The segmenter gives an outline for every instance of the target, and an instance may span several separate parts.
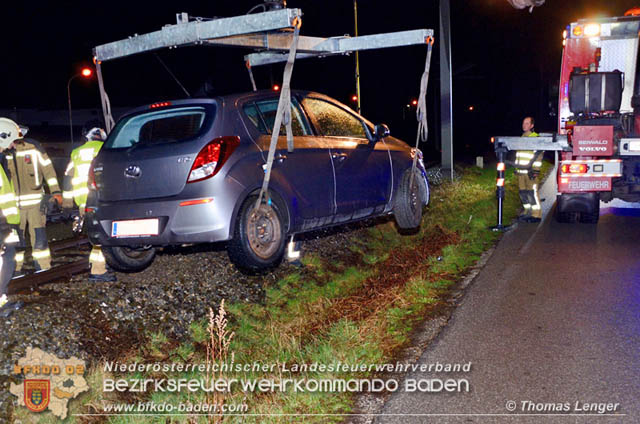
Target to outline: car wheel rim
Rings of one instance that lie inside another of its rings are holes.
[[[270,207],[261,204],[257,211],[252,211],[249,216],[247,221],[248,237],[249,244],[253,252],[259,257],[263,259],[267,259],[277,252],[281,237],[281,229],[279,220],[274,210]]]

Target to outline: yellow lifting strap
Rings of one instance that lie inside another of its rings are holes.
[[[293,152],[293,133],[291,123],[291,99],[290,84],[298,43],[301,24],[300,18],[296,18],[294,22],[294,32],[291,45],[290,45],[288,58],[285,66],[281,91],[273,129],[271,137],[263,184],[255,206],[256,212],[264,198],[266,203],[270,202],[268,195],[268,187],[277,144],[281,126],[284,123],[286,131],[288,152]]]
[[[426,38],[427,52],[425,68],[421,78],[420,89],[416,114],[418,125],[415,147],[416,151],[413,158],[412,170],[410,178],[410,188],[412,187],[413,183],[414,174],[417,164],[419,144],[420,141],[426,142],[428,138],[428,127],[427,116],[426,95],[429,79],[432,50],[434,42],[434,38],[430,36]]]

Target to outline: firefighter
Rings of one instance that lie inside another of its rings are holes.
[[[106,132],[100,128],[92,128],[85,135],[86,143],[72,151],[71,155],[71,159],[67,167],[63,181],[63,208],[72,208],[74,201],[79,209],[80,219],[76,226],[75,231],[81,231],[88,194],[88,180],[91,163],[101,148],[106,138]],[[89,280],[93,282],[110,282],[117,281],[116,275],[107,270],[104,257],[100,245],[94,245],[90,254],[90,261],[91,267]]]
[[[46,213],[41,210],[41,206],[45,197],[44,186],[45,182],[55,202],[62,205],[62,197],[53,165],[43,148],[33,140],[25,140],[22,133],[18,132],[18,137],[14,139],[6,153],[7,167],[10,179],[16,192],[18,206],[20,213],[20,222],[19,233],[20,239],[19,248],[16,254],[16,272],[21,272],[24,261],[25,237],[25,232],[28,225],[36,273],[51,268],[51,258],[46,235]],[[14,121],[6,120],[17,127]]]
[[[540,172],[544,152],[534,151],[517,151],[515,162],[516,173],[518,181],[519,193],[523,207],[523,212],[519,217],[520,221],[536,223],[541,221],[542,214],[540,202],[538,195],[536,180]],[[534,126],[535,122],[533,117],[528,116],[523,119],[522,126],[523,133],[521,137],[537,137],[538,135],[534,130]]]
[[[20,216],[13,186],[7,175],[7,162],[4,152],[20,135],[18,126],[11,120],[4,118],[0,118],[0,234],[0,316],[5,317],[9,316],[12,311],[21,308],[22,302],[8,302],[7,296],[9,283],[15,270],[15,246],[19,241],[18,232],[20,221]]]

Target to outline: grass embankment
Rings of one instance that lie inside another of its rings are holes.
[[[445,305],[450,290],[500,235],[487,229],[496,224],[495,168],[485,169],[469,168],[459,181],[434,188],[420,231],[413,235],[400,235],[392,220],[370,227],[365,237],[353,237],[349,255],[339,262],[327,262],[319,256],[308,255],[303,258],[304,267],[267,288],[264,304],[226,304],[228,326],[218,314],[191,325],[191,340],[180,343],[169,341],[160,334],[151,335],[149,345],[124,362],[171,362],[200,364],[224,361],[245,364],[278,365],[267,371],[212,373],[173,373],[120,374],[120,378],[234,378],[251,381],[263,379],[281,382],[286,379],[327,380],[372,377],[374,372],[311,371],[300,373],[283,370],[283,364],[289,370],[297,364],[382,364],[392,362],[395,354],[408,343],[417,323],[437,315]],[[248,414],[270,414],[266,416],[224,416],[224,422],[340,422],[344,416],[293,416],[287,414],[342,414],[352,412],[353,392],[296,392],[291,386],[285,391],[241,390],[239,384],[229,393],[208,394],[201,392],[127,394],[116,396],[102,393],[102,380],[111,377],[99,369],[91,373],[92,391],[84,397],[72,402],[72,413],[86,413],[88,404],[101,413],[103,401],[154,402],[177,405],[181,402],[204,402],[229,405],[241,403],[248,405]],[[122,416],[83,418],[81,422],[107,421],[114,423],[220,422],[221,417],[184,416]],[[520,204],[512,172],[508,172],[504,217],[506,224],[515,217]]]

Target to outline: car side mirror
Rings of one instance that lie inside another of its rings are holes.
[[[375,141],[378,141],[390,135],[390,131],[389,127],[385,124],[377,124],[374,129],[374,137]]]

